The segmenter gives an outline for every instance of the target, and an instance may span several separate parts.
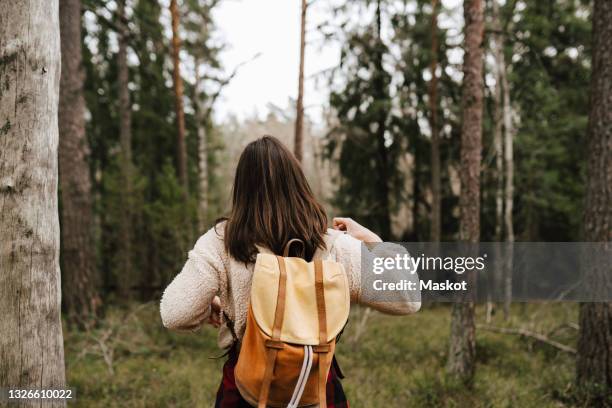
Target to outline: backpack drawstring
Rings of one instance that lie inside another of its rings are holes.
[[[312,367],[313,359],[313,351],[312,346],[306,345],[308,346],[304,346],[304,358],[301,371],[298,379],[291,399],[287,407],[288,408],[297,408],[300,401],[306,385]]]

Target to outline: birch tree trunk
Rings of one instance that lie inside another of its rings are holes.
[[[81,327],[89,325],[96,316],[97,310],[101,303],[97,288],[92,231],[93,222],[90,170],[87,161],[89,150],[85,132],[85,102],[83,92],[84,72],[82,64],[81,35],[81,0],[60,0],[61,61],[61,70],[59,116],[59,163],[62,207],[61,220],[61,230],[63,269],[62,289],[64,304],[68,322]]]
[[[294,153],[297,159],[302,163],[303,157],[303,131],[304,109],[304,76],[305,54],[306,19],[307,9],[308,5],[306,0],[302,0],[301,13],[301,23],[300,46],[300,57],[298,83],[298,94],[296,106],[295,136],[294,143]]]
[[[463,116],[461,139],[461,163],[460,228],[460,239],[465,242],[478,243],[480,235],[480,179],[483,101],[483,54],[482,45],[484,29],[484,17],[482,0],[465,0],[464,5],[465,27],[465,44],[463,94],[462,100]],[[474,301],[470,293],[467,296],[453,304],[452,315],[449,357],[447,369],[450,373],[466,383],[471,383],[475,369],[475,338]],[[473,286],[473,273],[466,272],[469,287]]]
[[[495,237],[497,241],[502,241],[503,224],[504,220],[503,214],[504,188],[504,184],[503,163],[504,159],[503,152],[503,114],[502,81],[501,76],[503,53],[503,41],[500,34],[493,35],[493,42],[496,84],[494,92],[494,146],[495,158],[496,180],[495,207]],[[494,17],[497,23],[495,27],[499,27],[499,7],[496,0],[494,0]]]
[[[60,78],[60,41],[58,0],[3,1],[0,11],[0,77],[3,81],[0,96],[0,230],[2,234],[0,247],[0,387],[63,388],[65,384],[63,341],[60,313],[61,288],[59,262],[60,238],[57,195],[58,187],[58,106]],[[49,402],[44,406],[65,406],[60,402]]]
[[[429,89],[430,117],[431,132],[431,169],[432,203],[430,240],[433,242],[439,242],[441,237],[441,181],[440,158],[440,144],[438,118],[438,104],[437,89],[438,83],[436,74],[438,63],[438,41],[437,34],[438,26],[437,22],[438,14],[438,0],[432,0],[431,42],[431,47],[432,59],[430,69],[432,76]]]
[[[504,272],[504,318],[507,320],[510,314],[510,309],[512,298],[513,270],[513,245],[515,241],[513,223],[513,196],[514,192],[513,173],[514,169],[513,148],[514,131],[513,118],[513,111],[507,74],[507,67],[502,47],[499,66],[503,101],[504,144],[505,189],[504,220],[505,234],[505,238],[507,245],[507,251],[505,255]]]
[[[207,116],[205,108],[200,97],[201,78],[199,70],[201,63],[200,57],[195,59],[195,81],[194,102],[197,120],[198,152],[199,184],[198,217],[199,225],[199,229],[202,233],[208,229],[208,192],[209,188],[208,173],[208,149],[206,129],[207,123]]]
[[[123,185],[120,190],[120,200],[122,208],[120,212],[120,246],[118,255],[119,261],[117,276],[118,287],[120,295],[124,298],[129,296],[130,289],[134,282],[131,259],[132,253],[132,215],[131,211],[132,191],[132,165],[131,132],[132,116],[129,89],[129,70],[127,58],[127,50],[129,34],[126,13],[126,0],[118,0],[117,5],[118,27],[119,27],[118,40],[119,49],[117,57],[118,76],[119,115],[120,119],[119,133],[121,151],[120,156],[120,171]]]
[[[591,86],[591,107],[588,132],[588,161],[586,199],[584,219],[584,240],[592,242],[605,242],[606,251],[612,251],[610,241],[612,237],[612,24],[612,2],[605,0],[595,0],[593,15],[593,56]],[[592,398],[607,398],[612,390],[612,302],[607,302],[581,304],[579,317],[580,327],[578,345],[576,374],[578,385],[590,394]],[[605,282],[606,274],[610,273],[610,264],[596,264],[586,272],[587,281],[593,284]],[[593,291],[602,290],[606,296],[609,292],[609,286],[598,285]]]
[[[513,224],[513,195],[514,191],[513,172],[514,167],[513,154],[514,127],[513,111],[507,72],[508,68],[506,63],[504,50],[505,42],[504,29],[501,19],[498,0],[492,0],[492,7],[495,33],[493,37],[496,82],[495,93],[495,114],[494,141],[496,157],[497,188],[496,193],[496,240],[507,242],[506,249],[503,258],[504,262],[499,267],[502,271],[503,280],[500,284],[503,288],[503,304],[504,320],[509,318],[512,298],[513,244],[515,240]],[[512,5],[516,7],[516,2]]]
[[[496,82],[493,95],[494,105],[494,113],[493,141],[495,156],[495,177],[496,181],[495,202],[495,239],[498,243],[503,241],[504,207],[504,177],[503,168],[504,156],[503,147],[504,125],[503,88],[502,71],[505,72],[504,41],[498,0],[492,0],[492,15],[494,32],[491,43],[493,52],[494,73]],[[492,286],[493,290],[497,289],[503,281],[503,271],[505,266],[502,259],[502,254],[500,250],[497,250],[495,256],[495,269],[493,278],[494,282]],[[490,300],[487,304],[487,322],[490,322],[494,305]]]
[[[186,200],[188,196],[187,154],[185,135],[185,124],[183,104],[183,85],[180,68],[180,53],[181,43],[179,30],[180,18],[177,0],[171,0],[170,5],[170,9],[172,20],[172,54],[174,70],[173,77],[175,96],[175,103],[177,126],[177,163],[179,180],[183,188]]]

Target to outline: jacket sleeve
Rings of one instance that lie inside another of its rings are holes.
[[[213,228],[199,238],[194,248],[189,252],[187,260],[182,270],[173,280],[165,290],[160,303],[160,312],[163,325],[167,328],[175,330],[197,330],[210,315],[211,310],[210,306],[213,298],[219,291],[220,274],[225,272],[225,265],[223,261],[224,248],[222,239]]]
[[[360,304],[370,307],[387,314],[404,315],[417,312],[421,306],[420,290],[408,290],[394,293],[392,300],[386,299],[384,295],[367,287],[372,283],[374,276],[364,276],[369,272],[362,269],[362,259],[367,264],[372,264],[373,257],[393,257],[407,253],[406,249],[399,245],[391,243],[379,243],[373,249],[369,249],[358,240],[344,233],[336,239],[334,245],[336,260],[344,266],[348,278],[351,294],[351,302]],[[402,278],[415,283],[418,289],[419,278],[416,272],[412,274],[402,270],[387,272],[394,275],[396,279]]]

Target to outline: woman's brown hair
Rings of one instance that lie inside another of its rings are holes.
[[[231,256],[244,263],[253,262],[257,252],[256,245],[266,247],[276,254],[282,254],[285,245],[290,239],[297,238],[305,243],[305,258],[311,260],[317,248],[325,248],[324,237],[327,227],[327,216],[322,206],[317,202],[303,173],[300,164],[291,152],[277,138],[265,136],[248,144],[241,155],[236,169],[232,197],[232,206],[226,223],[224,240],[226,249]]]

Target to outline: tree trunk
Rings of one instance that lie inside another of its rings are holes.
[[[381,0],[378,0],[376,11],[376,32],[378,44],[376,48],[375,63],[375,67],[376,71],[372,83],[375,90],[376,100],[382,106],[377,108],[377,127],[376,134],[380,179],[378,191],[380,199],[380,208],[378,209],[380,224],[380,233],[384,240],[389,240],[391,223],[390,215],[389,190],[389,161],[387,148],[385,144],[386,123],[388,114],[386,107],[382,107],[384,101],[388,96],[384,78],[382,30],[382,19]]]
[[[504,318],[508,320],[510,313],[510,308],[512,299],[513,267],[513,245],[515,241],[513,223],[513,195],[514,191],[513,174],[514,169],[513,150],[514,129],[513,122],[513,112],[510,95],[509,83],[507,77],[507,68],[503,51],[500,54],[500,75],[503,100],[504,145],[505,185],[505,198],[504,213],[505,235],[507,246],[507,251],[505,255],[504,274]]]
[[[503,241],[504,207],[504,175],[503,170],[504,154],[503,150],[504,132],[504,82],[502,78],[505,73],[504,38],[502,32],[502,27],[498,0],[492,0],[492,11],[493,25],[495,32],[492,36],[492,45],[494,61],[494,71],[496,82],[494,92],[494,119],[493,140],[495,155],[495,177],[496,181],[495,204],[495,239],[498,243]],[[502,261],[502,255],[501,251],[497,250],[495,256],[495,272],[493,277],[494,283],[492,286],[494,291],[503,281],[503,272],[505,265]],[[487,321],[490,321],[493,305],[490,301],[487,310]],[[506,307],[503,312],[506,314]]]
[[[590,111],[588,134],[588,161],[586,199],[584,219],[584,240],[591,242],[605,242],[606,251],[611,251],[612,225],[612,24],[612,3],[607,0],[595,0],[593,15],[593,50]],[[580,309],[580,331],[579,335],[576,372],[578,385],[594,398],[609,396],[612,389],[612,302],[582,303]],[[586,271],[586,282],[604,282],[609,270],[609,264],[596,264]],[[600,287],[592,290],[604,290]]]
[[[188,192],[187,157],[187,153],[185,137],[185,124],[183,104],[183,84],[180,69],[180,53],[181,43],[179,29],[180,18],[177,0],[171,0],[170,5],[170,9],[172,20],[172,54],[174,70],[173,77],[175,96],[175,103],[177,126],[177,163],[179,180],[184,190],[185,198],[187,198]]]
[[[117,273],[117,281],[119,293],[122,298],[127,298],[134,281],[132,277],[132,264],[131,260],[132,252],[132,215],[131,211],[132,191],[132,166],[131,133],[132,116],[129,89],[129,70],[127,58],[127,49],[129,33],[125,8],[126,0],[117,0],[117,12],[119,32],[118,37],[119,50],[117,55],[118,77],[119,113],[120,121],[119,127],[120,149],[120,168],[122,184],[120,191],[120,201],[121,205],[119,233],[120,243],[118,256],[119,262]]]
[[[300,51],[299,75],[298,80],[298,91],[295,129],[294,152],[297,159],[302,163],[303,155],[303,131],[304,109],[304,73],[305,51],[306,21],[306,17],[308,4],[306,0],[302,0],[301,17]]]
[[[206,129],[207,123],[207,116],[205,107],[203,105],[199,95],[201,84],[201,79],[199,71],[199,67],[202,61],[196,57],[195,64],[195,81],[194,102],[197,120],[198,150],[199,184],[198,217],[199,225],[199,229],[201,233],[205,232],[208,228],[208,192],[209,188],[208,173],[208,149]]]
[[[0,242],[0,360],[0,387],[64,388],[65,384],[63,341],[60,313],[61,290],[59,261],[60,237],[58,214],[58,105],[60,78],[60,38],[58,0],[24,0],[3,2],[0,11],[0,77],[3,83],[0,98],[0,228],[2,235]],[[65,406],[64,402],[50,402],[45,406]]]
[[[62,269],[63,273],[62,286],[64,305],[68,323],[75,324],[79,327],[87,327],[96,317],[98,308],[101,304],[97,289],[92,231],[93,221],[90,170],[87,161],[89,150],[85,132],[85,102],[83,92],[84,73],[82,63],[81,36],[81,0],[60,0],[61,61],[61,70],[59,116],[59,164],[62,207],[61,220],[61,247],[63,264]]]
[[[430,240],[433,242],[439,242],[441,237],[441,181],[440,158],[440,144],[438,118],[437,76],[436,74],[438,62],[438,41],[437,34],[438,26],[437,22],[438,14],[438,0],[432,0],[431,42],[431,47],[432,59],[430,69],[432,76],[429,89],[430,117],[431,133],[431,174],[432,198],[431,221]]]
[[[464,4],[465,28],[465,49],[462,105],[463,109],[463,118],[461,138],[461,163],[460,230],[460,239],[465,242],[478,243],[480,233],[480,179],[482,128],[483,96],[483,53],[482,46],[484,27],[484,20],[482,0],[466,0]],[[471,383],[475,369],[475,340],[474,301],[471,293],[453,304],[448,371],[466,383]],[[469,287],[473,286],[473,273],[466,272]]]

